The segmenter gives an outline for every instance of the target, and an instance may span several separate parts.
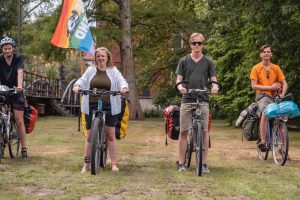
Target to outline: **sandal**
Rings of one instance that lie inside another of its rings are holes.
[[[119,167],[118,169],[117,164],[112,164],[112,171],[115,172],[119,172]]]
[[[258,144],[258,148],[259,148],[261,152],[266,152],[267,151],[266,142],[261,142]]]
[[[90,167],[89,166],[91,162],[91,157],[85,157],[84,161],[84,165],[81,171],[81,173],[85,173],[90,171]]]

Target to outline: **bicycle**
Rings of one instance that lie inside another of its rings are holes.
[[[0,85],[0,109],[1,107],[0,114],[0,162],[3,157],[6,146],[7,144],[9,152],[11,158],[14,158],[18,156],[20,149],[20,140],[19,135],[17,129],[16,123],[14,119],[14,114],[13,109],[11,103],[11,97],[14,95],[18,94],[15,88],[10,88],[4,85]]]
[[[257,146],[258,156],[260,160],[267,160],[269,152],[270,151],[272,151],[272,156],[273,160],[277,165],[284,166],[286,162],[288,157],[289,143],[288,131],[287,126],[286,124],[288,120],[288,116],[284,115],[280,115],[273,118],[268,119],[267,127],[266,142],[266,151],[262,151]],[[280,103],[282,99],[286,99],[289,98],[293,101],[293,95],[290,93],[282,98],[281,98],[277,95],[278,96],[271,97],[267,95],[263,95],[260,99],[264,98],[265,97],[269,97],[273,99],[275,103]],[[259,143],[260,141],[261,140],[256,141]]]
[[[205,152],[205,143],[203,131],[203,125],[204,123],[202,119],[200,118],[201,114],[201,105],[200,101],[204,98],[205,99],[204,95],[210,95],[210,90],[206,89],[205,90],[197,89],[188,89],[188,90],[187,94],[191,96],[193,99],[196,99],[196,103],[190,106],[193,106],[192,117],[192,129],[188,131],[187,150],[186,148],[185,163],[186,167],[189,168],[190,166],[192,154],[194,151],[196,154],[196,175],[201,177],[202,173],[202,160],[203,155],[202,154],[204,150]],[[175,85],[175,89],[178,93],[179,91],[177,87],[179,86],[177,85],[184,84],[189,84],[189,82],[187,81],[180,81]],[[210,81],[209,84],[213,83],[218,85],[221,90],[221,86],[218,82],[214,81]],[[209,142],[210,144],[210,139]]]
[[[95,89],[89,90],[90,89],[80,91],[81,94],[86,95],[91,94],[89,95],[94,95],[98,96],[98,106],[96,110],[93,110],[92,125],[91,146],[91,174],[94,175],[98,174],[100,171],[102,167],[103,170],[106,166],[107,158],[107,145],[106,138],[104,130],[105,120],[105,116],[106,112],[102,110],[102,99],[103,95],[111,94],[112,96],[121,95],[120,91],[110,91],[99,89],[93,88]]]

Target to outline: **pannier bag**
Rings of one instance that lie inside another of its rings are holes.
[[[178,140],[180,131],[179,121],[180,115],[180,110],[179,106],[175,105],[169,105],[164,111],[165,128],[166,134],[168,137],[174,140]],[[167,137],[166,139],[166,146],[167,144]]]
[[[239,117],[236,121],[235,126],[237,127],[241,127],[245,119],[249,116],[258,116],[259,114],[258,115],[259,108],[257,102],[254,102],[252,103],[245,109],[240,113]]]
[[[121,103],[121,111],[117,116],[115,127],[115,131],[116,139],[121,139],[125,137],[127,132],[129,121],[129,105],[130,101],[125,98],[122,98]],[[78,131],[80,131],[80,123],[81,121],[81,125],[83,136],[86,137],[86,130],[87,132],[86,123],[87,123],[86,118],[86,114],[81,112],[80,119],[78,122]]]
[[[128,128],[129,120],[129,102],[126,98],[122,98],[121,105],[121,111],[117,116],[117,122],[115,126],[116,139],[121,139],[125,137]]]
[[[272,103],[267,106],[266,107],[264,110],[264,114],[269,118],[274,118],[282,115],[290,117],[290,118],[299,116],[300,114],[300,112],[298,106],[294,102],[290,101],[285,101],[278,104],[279,103]]]
[[[241,112],[239,117],[237,120],[235,125],[242,128],[242,141],[244,138],[248,141],[254,141],[258,140],[260,136],[259,131],[259,117],[258,113],[259,109],[257,102],[253,102],[255,103],[251,103],[246,109]]]
[[[31,131],[33,131],[36,120],[37,120],[38,112],[33,106],[29,105],[24,108],[24,121],[26,133],[29,134],[33,132]]]
[[[256,141],[260,138],[259,127],[259,118],[257,117],[248,117],[243,121],[242,126],[243,134],[244,138],[248,141]]]

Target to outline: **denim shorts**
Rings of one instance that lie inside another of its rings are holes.
[[[105,118],[105,125],[111,127],[115,127],[116,123],[116,119],[117,115],[112,115],[111,112],[111,104],[109,103],[103,103],[102,106],[103,111],[107,112],[106,113]],[[91,129],[93,113],[93,110],[97,109],[98,103],[96,102],[92,102],[94,103],[90,103],[89,110],[89,115],[86,114],[85,116],[86,122],[86,128],[87,130]]]

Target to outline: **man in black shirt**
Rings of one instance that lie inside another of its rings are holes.
[[[20,139],[22,148],[21,153],[23,159],[26,160],[28,159],[26,140],[26,135],[24,121],[24,110],[26,99],[25,101],[25,96],[23,93],[23,76],[24,60],[23,56],[19,54],[13,53],[15,43],[13,39],[8,37],[4,37],[0,42],[0,45],[3,53],[0,56],[0,81],[2,85],[5,85],[11,88],[16,87],[17,94],[13,99],[12,105],[14,112],[14,116],[17,126],[18,132]]]

